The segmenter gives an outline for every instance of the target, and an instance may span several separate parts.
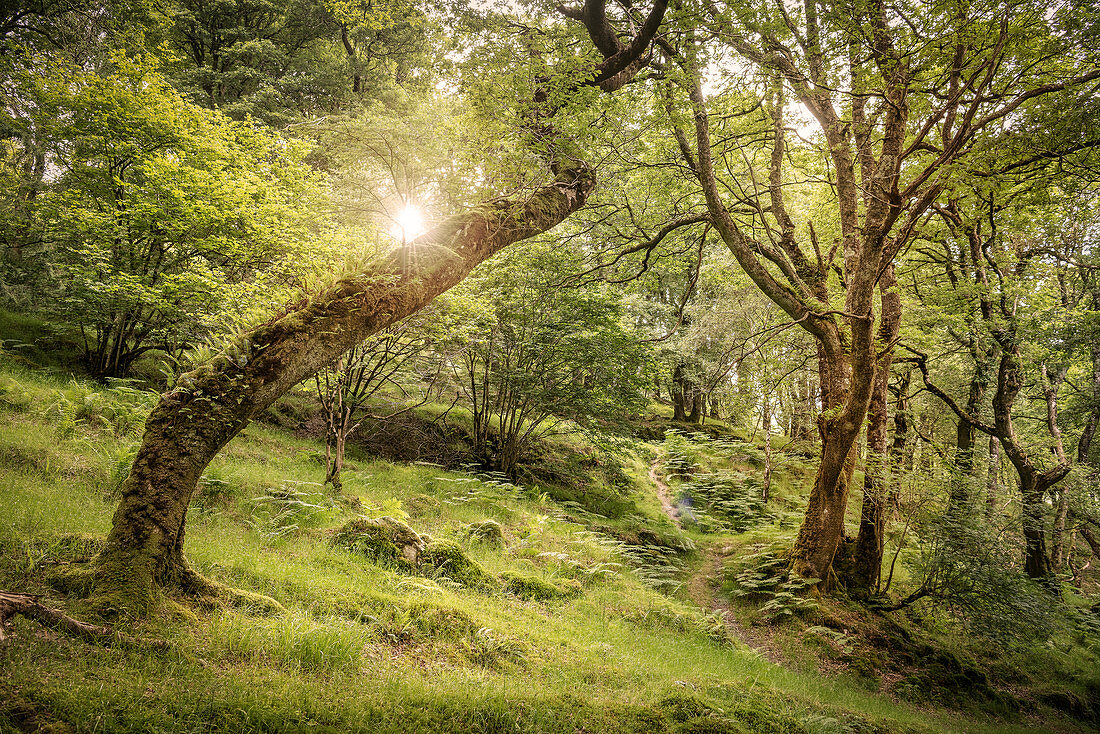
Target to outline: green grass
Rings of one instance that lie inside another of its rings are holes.
[[[847,675],[823,676],[813,665],[780,667],[715,628],[715,617],[690,603],[674,585],[659,592],[646,583],[646,569],[624,557],[623,542],[591,529],[612,522],[533,491],[422,465],[405,465],[359,458],[346,471],[344,497],[334,497],[320,487],[322,446],[271,427],[253,425],[232,442],[211,466],[189,515],[187,553],[198,570],[224,583],[273,596],[287,608],[285,614],[261,618],[242,610],[189,608],[168,602],[151,621],[129,625],[128,633],[168,641],[168,650],[90,645],[17,617],[0,652],[0,731],[227,732],[683,732],[1024,731],[1043,727],[1025,718],[1003,720],[895,701]],[[65,533],[107,533],[121,462],[138,440],[125,415],[148,403],[139,395],[30,371],[7,363],[0,377],[0,588],[46,594],[45,600],[80,615],[81,600],[59,596],[45,581],[65,561],[57,542]],[[479,591],[460,586],[444,575],[413,575],[330,544],[331,531],[357,514],[397,516],[433,538],[454,540],[493,577],[515,574],[582,591],[546,601],[522,599],[499,588]],[[653,450],[640,448],[622,464],[630,482],[622,491],[635,507],[630,522],[674,534],[644,478]],[[699,544],[719,542],[746,547],[790,535],[792,528],[776,521],[739,536],[690,535]],[[747,446],[736,456],[708,444],[696,448],[711,467],[744,468],[758,447]],[[777,501],[794,503],[807,467],[791,462],[777,475]],[[501,523],[504,548],[465,539],[468,524],[489,519]],[[1095,659],[1075,649],[1075,667]],[[689,572],[695,560],[680,554],[678,562]],[[1068,719],[1057,719],[1059,730],[1076,731]]]

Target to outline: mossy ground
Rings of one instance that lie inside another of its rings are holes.
[[[0,731],[225,732],[884,732],[1085,730],[1088,726],[1050,707],[1088,709],[1087,689],[1051,686],[1046,704],[1033,695],[1034,713],[977,708],[926,698],[907,704],[841,660],[833,638],[809,640],[809,622],[779,626],[771,634],[788,665],[775,665],[743,642],[710,610],[693,605],[682,585],[713,545],[748,548],[790,534],[793,528],[785,513],[744,534],[719,536],[691,528],[685,538],[667,521],[644,478],[654,446],[623,458],[621,497],[632,511],[611,519],[535,491],[422,465],[353,458],[339,497],[321,487],[320,445],[273,427],[253,426],[232,442],[209,469],[189,513],[187,552],[196,570],[221,583],[276,598],[287,611],[272,617],[167,598],[152,619],[126,624],[131,637],[167,641],[168,649],[92,645],[16,617],[0,650]],[[143,395],[45,375],[8,362],[0,373],[0,589],[30,591],[77,616],[87,611],[78,593],[58,593],[47,579],[79,567],[108,529],[120,475],[137,442],[137,428],[127,416],[148,403]],[[397,516],[447,550],[474,562],[494,584],[463,583],[451,569],[419,574],[329,543],[334,531],[353,517]],[[489,520],[500,524],[504,545],[470,540],[468,527]],[[801,469],[793,466],[780,477],[783,502],[795,503]],[[1070,671],[1095,661],[1083,647],[1064,654],[1078,656]],[[1030,686],[1036,673],[1024,669],[1017,686]],[[711,445],[708,461],[733,461]],[[622,541],[632,531],[642,546]]]

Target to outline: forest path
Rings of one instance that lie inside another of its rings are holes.
[[[699,607],[713,613],[717,612],[722,613],[725,627],[730,638],[738,640],[770,662],[781,666],[784,662],[775,642],[765,629],[747,627],[739,622],[732,606],[722,595],[719,589],[719,582],[726,559],[733,553],[734,549],[718,541],[701,549],[704,556],[703,562],[686,580],[683,587],[690,601]]]
[[[663,463],[659,449],[649,469],[648,475],[649,479],[653,482],[656,488],[658,498],[665,513],[677,528],[682,529],[678,512],[672,501],[671,491],[668,485],[660,476],[658,472]]]
[[[749,629],[738,622],[731,604],[720,594],[718,586],[725,560],[735,549],[719,541],[702,547],[703,561],[687,579],[682,587],[693,604],[712,613],[720,612],[729,637],[740,641],[771,662],[782,665],[782,657],[777,651],[777,647],[767,634],[762,631]],[[657,452],[647,475],[654,485],[663,511],[678,528],[682,529],[678,511],[673,503],[671,490],[659,473],[663,463],[661,453]]]

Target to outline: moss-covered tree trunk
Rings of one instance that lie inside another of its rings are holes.
[[[584,165],[575,163],[561,169],[554,181],[525,199],[491,201],[466,214],[453,217],[410,244],[418,256],[406,259],[397,251],[374,270],[346,277],[280,318],[243,334],[235,347],[180,378],[175,388],[164,395],[149,417],[141,445],[122,493],[105,548],[96,559],[93,575],[93,603],[104,612],[146,613],[156,602],[159,588],[170,584],[195,592],[217,590],[188,568],[182,552],[186,514],[196,483],[211,460],[251,419],[302,380],[306,379],[368,336],[413,313],[465,277],[478,264],[510,244],[549,230],[582,205],[594,187],[594,173]],[[404,259],[416,263],[410,268],[401,266]]]

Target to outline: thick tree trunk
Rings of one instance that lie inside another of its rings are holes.
[[[95,560],[93,604],[104,612],[146,613],[158,599],[158,587],[175,582],[189,585],[198,577],[186,567],[182,551],[185,517],[196,483],[211,460],[258,412],[368,336],[422,308],[441,293],[462,280],[478,264],[506,246],[548,230],[582,206],[595,184],[592,171],[581,163],[563,168],[554,181],[525,200],[495,200],[445,222],[411,244],[419,253],[411,270],[401,268],[402,252],[394,253],[373,272],[346,277],[279,319],[243,334],[235,347],[180,378],[175,388],[162,397],[147,421],[141,447],[121,491],[122,495],[105,548]]]
[[[693,381],[687,381],[687,386],[691,407],[687,420],[691,423],[698,425],[702,423],[702,406],[703,394],[698,384]]]
[[[1025,572],[1033,579],[1048,579],[1053,571],[1047,549],[1044,510],[1044,491],[1034,476],[1021,476],[1022,513],[1022,528],[1025,544]]]
[[[791,553],[791,571],[800,577],[826,580],[835,555],[844,536],[844,523],[851,477],[854,470],[856,455],[855,446],[869,402],[873,374],[861,373],[859,381],[853,384],[851,363],[846,354],[831,354],[819,346],[819,371],[825,411],[819,419],[819,429],[822,441],[821,457],[808,501],[805,516]],[[858,413],[858,422],[853,413]]]

